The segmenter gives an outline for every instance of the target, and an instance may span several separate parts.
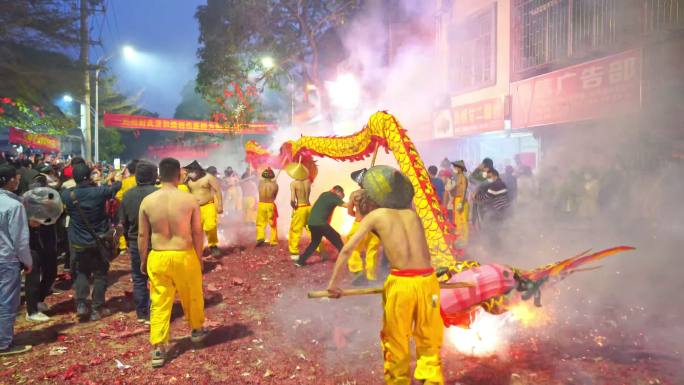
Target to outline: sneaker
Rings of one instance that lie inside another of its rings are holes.
[[[79,303],[77,306],[76,312],[78,317],[82,319],[88,316],[88,309],[86,304],[84,303]]]
[[[127,253],[127,249],[120,249],[119,252],[119,256],[122,256],[126,254]]]
[[[305,267],[306,265],[306,264],[301,262],[298,260],[296,261],[295,262],[295,266],[298,267]]]
[[[4,349],[0,350],[0,356],[8,356],[12,355],[21,354],[29,351],[33,348],[32,347],[31,345],[10,345],[10,346]]]
[[[210,252],[212,257],[220,257],[222,254],[221,250],[216,246],[212,246],[211,248],[210,246]]]
[[[43,302],[39,302],[37,305],[37,309],[39,312],[43,312],[43,313],[49,310],[49,306]]]
[[[299,259],[299,255],[297,254],[291,254],[290,256],[291,260],[295,261]]]
[[[202,343],[208,334],[208,330],[205,328],[199,328],[201,329],[196,329],[192,330],[191,335],[191,341],[194,343]]]
[[[164,350],[161,346],[156,346],[152,352],[152,357],[151,364],[153,368],[159,368],[163,366],[164,366],[165,362],[166,355]]]
[[[138,316],[137,318],[137,322],[142,324],[149,325],[150,323],[149,316]]]
[[[110,313],[107,309],[101,308],[103,309],[93,310],[90,315],[90,321],[97,321],[109,315]]]
[[[36,322],[46,322],[50,320],[50,317],[39,311],[38,312],[31,314],[26,313],[26,319],[27,321]]]
[[[256,247],[260,247],[265,245],[265,241],[264,240],[261,240],[257,241],[255,248]]]

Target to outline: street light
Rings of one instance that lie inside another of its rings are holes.
[[[291,106],[291,113],[290,115],[291,119],[290,123],[291,127],[294,127],[294,113],[295,109],[294,107],[295,99],[294,101],[295,95],[295,87],[294,80],[292,76],[288,71],[283,71],[287,76],[291,86],[292,87],[290,96]],[[261,58],[261,64],[263,68],[269,71],[276,67],[275,61],[271,56],[266,56]]]
[[[94,122],[95,127],[94,130],[94,161],[99,162],[99,117],[98,113],[99,109],[99,77],[100,71],[108,61],[112,59],[117,54],[115,53],[108,56],[100,58],[94,67],[95,75],[95,99]],[[133,47],[129,45],[122,46],[121,52],[126,60],[132,61],[136,59],[137,53]]]

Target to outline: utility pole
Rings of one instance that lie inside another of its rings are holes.
[[[89,47],[90,41],[89,37],[88,14],[88,0],[80,0],[80,62],[83,73],[83,80],[84,90],[83,101],[85,105],[84,111],[85,117],[84,137],[85,145],[85,154],[83,154],[86,160],[92,160],[91,152],[92,148],[91,130],[90,81],[89,54]]]

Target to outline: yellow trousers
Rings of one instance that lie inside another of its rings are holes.
[[[376,270],[378,251],[380,244],[380,239],[373,233],[369,232],[363,240],[356,247],[348,261],[348,268],[351,273],[357,273],[363,271],[364,267],[364,263],[360,254],[365,251],[365,264],[366,278],[369,280],[377,280]],[[347,240],[352,237],[357,230],[360,222],[355,221],[352,226],[351,230],[347,236]]]
[[[121,250],[125,250],[127,249],[127,245],[126,240],[123,234],[119,238],[119,247],[117,247]]]
[[[268,243],[272,245],[277,245],[278,241],[277,230],[277,211],[275,203],[271,203],[259,202],[257,207],[256,230],[256,238],[257,242],[266,240],[265,239],[266,226],[270,226],[270,238]]]
[[[461,247],[465,247],[467,245],[469,237],[469,223],[468,225],[469,207],[468,202],[461,197],[454,197],[454,222],[456,229],[456,233],[458,237],[457,242]],[[460,212],[457,208],[461,202],[463,204],[463,208]]]
[[[411,384],[410,371],[410,363],[409,340],[412,335],[415,339],[416,353],[416,363],[414,378],[427,384],[444,384],[441,368],[440,351],[443,338],[444,325],[440,315],[440,290],[438,281],[435,275],[426,276],[402,277],[392,275],[388,276],[384,286],[383,299],[384,312],[381,339],[384,357],[384,378],[386,384],[395,385],[407,385]]]
[[[249,223],[255,223],[257,218],[256,211],[256,198],[247,196],[249,197],[243,197],[242,201],[243,203],[243,216],[244,222]]]
[[[213,201],[200,206],[200,214],[202,226],[204,231],[206,235],[207,241],[209,247],[217,246],[219,242],[218,237],[217,228],[217,224],[218,216],[215,203]]]
[[[288,248],[291,255],[299,255],[299,244],[302,232],[305,228],[308,233],[307,223],[310,215],[311,209],[311,205],[306,205],[304,206],[300,206],[294,209],[291,220],[288,236]]]
[[[202,274],[199,260],[194,250],[174,251],[153,251],[149,253],[147,261],[147,271],[150,283],[150,299],[151,303],[150,312],[150,341],[153,345],[168,342],[170,335],[170,320],[176,292],[178,293],[185,317],[191,329],[198,329],[202,327],[204,322],[204,304],[202,284]]]

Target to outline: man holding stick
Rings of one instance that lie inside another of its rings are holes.
[[[364,217],[355,233],[344,246],[338,257],[327,291],[336,299],[343,293],[339,288],[340,274],[356,247],[371,232],[377,234],[382,243],[392,271],[384,284],[383,299],[384,312],[381,339],[384,356],[384,377],[387,384],[410,384],[410,363],[409,340],[412,334],[415,339],[417,359],[414,378],[427,384],[444,384],[441,368],[440,353],[443,336],[443,323],[440,313],[440,286],[430,262],[430,257],[422,223],[412,207],[413,188],[407,177],[397,170],[384,166],[377,166],[370,169],[363,178],[363,185],[369,196],[379,208],[372,211]]]
[[[212,175],[204,170],[197,161],[193,161],[192,163],[184,167],[187,171],[188,178],[187,185],[191,193],[198,201],[200,208],[202,226],[207,238],[207,242],[212,256],[217,257],[222,254],[218,246],[219,241],[217,228],[218,224],[218,215],[223,213],[223,209],[222,194],[218,180]]]

